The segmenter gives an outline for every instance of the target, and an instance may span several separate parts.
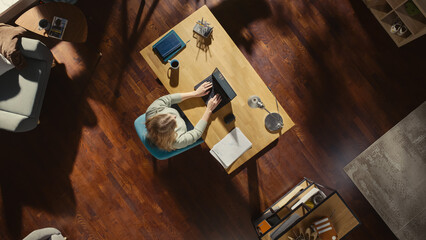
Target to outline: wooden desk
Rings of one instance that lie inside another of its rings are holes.
[[[53,2],[50,3],[38,5],[30,9],[21,15],[15,22],[18,25],[30,31],[43,36],[48,36],[46,30],[39,30],[38,22],[42,19],[47,19],[52,25],[53,17],[55,16],[67,19],[68,21],[62,40],[72,42],[85,42],[87,38],[87,34],[88,30],[86,18],[79,8],[73,5],[66,3]]]
[[[269,111],[276,111],[276,105],[275,98],[259,76],[211,12],[207,6],[203,6],[178,24],[172,29],[181,37],[184,42],[191,40],[183,50],[174,58],[180,61],[179,79],[177,81],[168,77],[167,73],[169,65],[162,62],[152,50],[152,45],[158,41],[162,36],[143,49],[140,53],[169,92],[174,93],[192,91],[195,85],[211,74],[217,66],[237,94],[231,102],[212,115],[212,120],[203,136],[206,143],[210,149],[235,127],[239,127],[242,131],[253,144],[252,148],[246,152],[226,170],[228,174],[232,172],[279,137],[283,133],[291,128],[294,124],[280,104],[279,111],[284,121],[284,128],[279,132],[271,133],[264,127],[264,120],[267,114],[266,110],[250,108],[247,103],[248,98],[253,95],[259,96]],[[214,29],[212,35],[211,43],[206,50],[197,47],[197,41],[193,36],[193,28],[197,20],[202,18],[209,22]],[[190,121],[195,125],[202,116],[205,110],[205,103],[200,98],[188,100],[179,104]],[[233,123],[225,124],[222,118],[231,112],[235,114],[236,119]]]

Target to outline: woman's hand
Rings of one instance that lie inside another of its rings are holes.
[[[212,87],[212,83],[210,82],[204,82],[202,85],[197,88],[194,92],[194,96],[197,97],[201,97],[207,95],[209,93],[209,89],[213,88]]]
[[[221,97],[217,94],[215,96],[208,101],[206,110],[202,117],[202,121],[203,120],[207,122],[208,122],[209,119],[214,109],[218,106],[221,101]]]
[[[214,97],[209,100],[207,106],[207,110],[211,112],[218,106],[221,101],[221,99],[220,95],[216,94]]]

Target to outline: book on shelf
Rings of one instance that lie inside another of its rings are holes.
[[[275,240],[281,237],[281,233],[285,232],[290,226],[300,218],[302,217],[297,214],[298,213],[294,213],[286,220],[285,220],[283,224],[282,224],[275,230],[271,233],[270,238],[273,240]]]
[[[57,38],[58,39],[62,39],[65,31],[66,25],[67,27],[68,20],[60,17],[54,16],[52,23],[52,25],[48,34],[49,37]]]
[[[243,154],[252,147],[252,143],[248,139],[237,126],[221,140],[216,144],[213,147],[210,152],[219,162],[222,166],[226,169],[231,165]]]

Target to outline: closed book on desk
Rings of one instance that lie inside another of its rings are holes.
[[[164,63],[170,59],[179,52],[182,48],[186,46],[186,45],[182,40],[176,33],[174,30],[172,30],[168,33],[156,43],[153,45],[153,49],[161,59]]]
[[[239,128],[236,127],[229,133],[220,141],[214,145],[210,152],[221,164],[226,170],[229,166],[233,163],[245,152],[252,147],[252,144]]]

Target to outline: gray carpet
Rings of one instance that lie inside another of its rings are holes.
[[[415,240],[426,239],[426,102],[412,112],[375,142],[362,153],[347,165],[344,169],[347,174],[393,232],[400,239],[411,239]]]

